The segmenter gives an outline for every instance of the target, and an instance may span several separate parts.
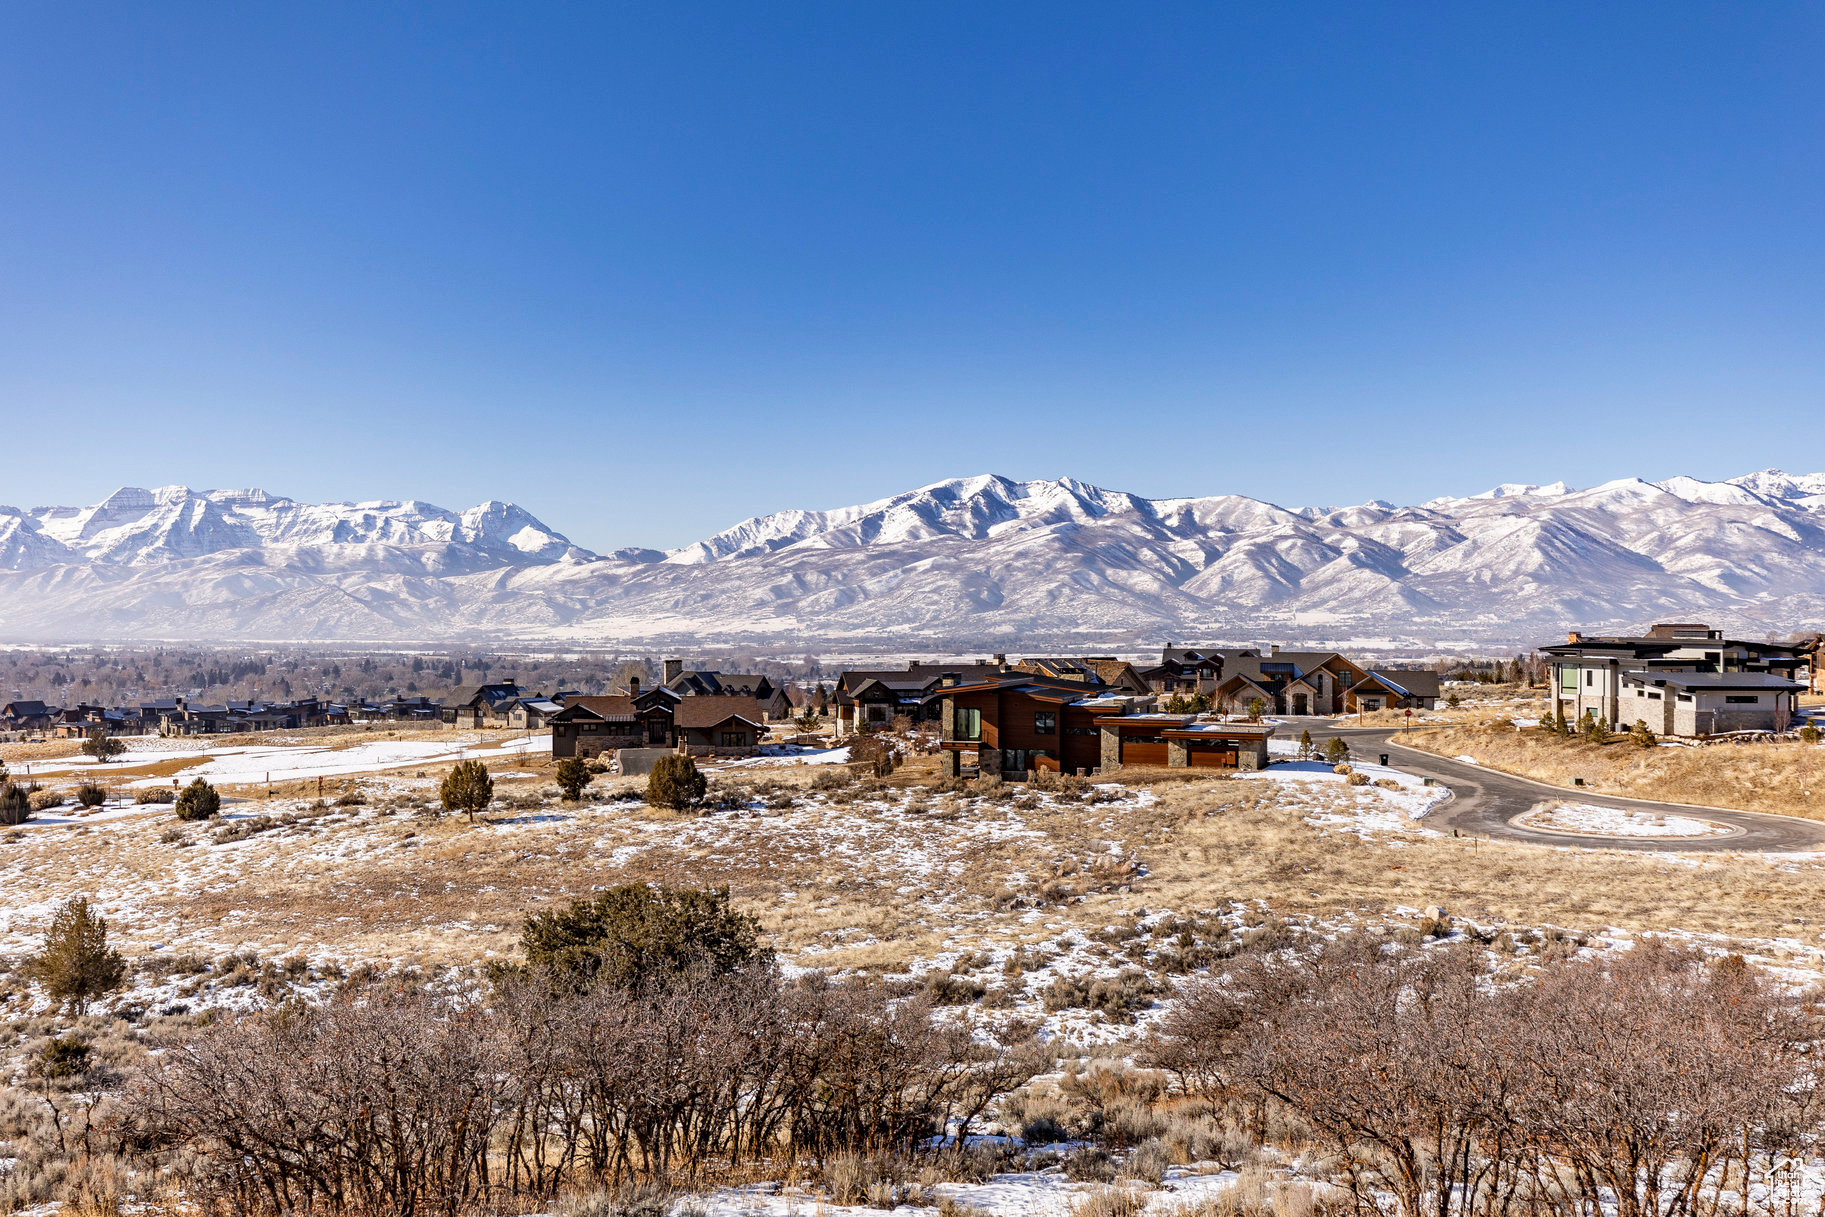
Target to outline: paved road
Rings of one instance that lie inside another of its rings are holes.
[[[1281,737],[1309,729],[1315,742],[1341,735],[1359,759],[1374,760],[1385,751],[1396,768],[1436,780],[1452,789],[1454,798],[1427,818],[1429,825],[1485,837],[1542,844],[1671,852],[1718,851],[1804,851],[1825,849],[1825,824],[1772,814],[1717,808],[1694,809],[1688,806],[1616,797],[1539,783],[1400,745],[1397,733],[1384,728],[1350,728],[1337,726],[1332,719],[1287,719]],[[1516,826],[1511,820],[1541,802],[1552,798],[1656,814],[1685,814],[1731,826],[1739,831],[1733,836],[1696,839],[1622,838],[1552,832]]]

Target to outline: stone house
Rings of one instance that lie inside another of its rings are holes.
[[[602,696],[572,698],[548,720],[552,733],[552,756],[558,758],[575,756],[594,758],[606,751],[634,748],[673,748],[677,741],[672,709],[674,701],[662,697],[641,704],[640,700],[625,694]]]

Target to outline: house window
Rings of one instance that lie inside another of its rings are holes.
[[[878,703],[872,703],[866,706],[866,721],[873,723],[884,723],[888,721],[888,706]]]
[[[720,733],[720,741],[722,747],[747,747],[748,740],[746,732],[737,730],[735,731],[724,731]]]
[[[1569,689],[1575,688],[1577,681],[1577,667],[1569,665],[1561,665],[1559,669],[1560,684],[1562,688]]]
[[[1101,735],[1099,729],[1094,727],[1072,726],[1068,726],[1065,729],[1065,735],[1093,737]]]
[[[1051,711],[1039,711],[1034,713],[1034,730],[1036,734],[1054,734],[1056,730],[1056,713]]]
[[[1758,704],[1760,698],[1756,695],[1726,695],[1724,700],[1728,704]]]
[[[1662,696],[1660,692],[1654,691],[1649,691],[1644,695],[1651,700],[1661,700]]]
[[[981,736],[981,721],[979,709],[965,708],[957,708],[954,715],[954,738],[961,740],[979,740]]]
[[[1364,700],[1363,704],[1365,709],[1370,711],[1379,710],[1382,706],[1381,700],[1377,698],[1370,698]]]
[[[1692,695],[1683,693],[1677,694],[1677,701],[1684,703],[1689,703],[1693,701]]]
[[[1585,685],[1588,687],[1594,685],[1594,677],[1595,673],[1591,670],[1587,670],[1585,673]]]

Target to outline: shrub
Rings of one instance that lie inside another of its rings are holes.
[[[1629,732],[1629,736],[1632,742],[1644,748],[1651,748],[1656,746],[1657,740],[1655,735],[1643,719],[1637,719]]]
[[[24,788],[8,782],[0,782],[0,826],[16,826],[24,823],[29,819],[33,809],[31,797]]]
[[[82,746],[83,753],[105,763],[127,751],[125,742],[110,735],[106,729],[98,729],[87,738]]]
[[[530,966],[579,991],[603,985],[624,990],[665,986],[680,974],[699,969],[722,975],[751,963],[771,961],[772,951],[759,943],[759,919],[731,908],[728,889],[678,889],[629,884],[606,889],[594,898],[531,916],[522,930],[521,945]]]
[[[1808,722],[1800,728],[1799,735],[1802,741],[1809,744],[1816,744],[1820,741],[1821,735],[1820,728]]]
[[[94,783],[83,783],[77,787],[75,794],[76,799],[79,805],[86,808],[100,806],[106,801],[107,791],[104,786]]]
[[[29,793],[29,801],[32,811],[43,811],[52,809],[62,806],[67,796],[60,791],[34,790]]]
[[[176,799],[175,809],[178,819],[188,822],[206,820],[219,814],[221,805],[220,793],[203,779],[199,777],[183,790]]]
[[[1347,775],[1347,784],[1351,786],[1367,786],[1370,782],[1369,776],[1358,772],[1352,772]]]
[[[440,784],[440,798],[444,811],[464,811],[472,823],[477,812],[485,810],[493,798],[493,782],[484,764],[479,760],[459,761]]]
[[[54,916],[41,951],[25,960],[24,975],[42,986],[49,997],[79,1012],[85,1011],[89,1002],[119,987],[127,968],[120,954],[107,946],[107,921],[92,910],[86,897],[76,896],[63,903]]]
[[[168,788],[159,787],[138,790],[135,795],[135,803],[140,805],[157,804],[170,804],[175,802],[178,796],[176,791]]]
[[[1158,1137],[1146,1140],[1133,1150],[1124,1166],[1123,1173],[1128,1177],[1156,1185],[1163,1182],[1168,1168],[1172,1163],[1172,1154]]]
[[[1067,1178],[1075,1182],[1110,1182],[1115,1178],[1116,1169],[1109,1152],[1101,1147],[1086,1145],[1078,1148],[1066,1155],[1063,1164]]]
[[[667,755],[657,761],[649,777],[646,800],[651,806],[675,810],[689,809],[701,802],[707,792],[708,782],[691,757],[680,755]]]
[[[585,758],[571,756],[560,761],[556,770],[556,781],[566,800],[574,802],[579,800],[587,787],[594,779]]]
[[[1342,737],[1334,736],[1324,742],[1322,749],[1322,754],[1324,759],[1334,765],[1340,764],[1348,760],[1350,753],[1349,745]]]

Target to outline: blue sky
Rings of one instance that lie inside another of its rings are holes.
[[[956,475],[1066,476],[1151,495],[1241,492],[1294,506],[1473,492],[1498,482],[1825,469],[1825,8],[1815,5],[668,4],[243,6],[12,3],[0,9],[0,451],[0,503],[91,502],[119,484],[257,485],[300,498],[514,499],[586,546],[675,545],[780,507],[837,507]]]

